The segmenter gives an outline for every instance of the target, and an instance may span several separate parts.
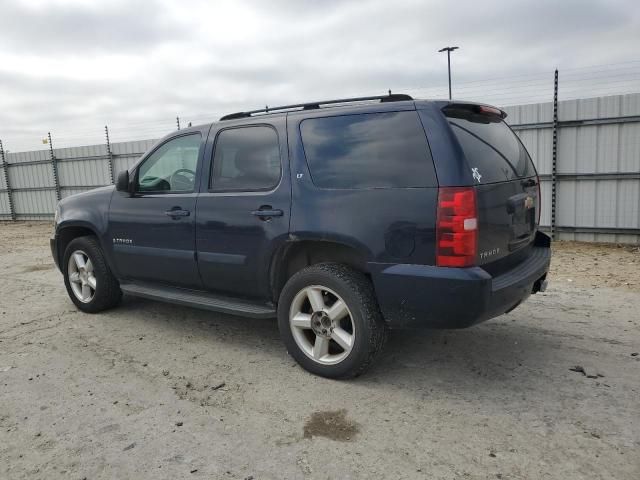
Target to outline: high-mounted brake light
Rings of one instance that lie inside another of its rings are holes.
[[[489,106],[482,105],[478,107],[479,113],[493,115],[500,116],[498,117],[504,118],[503,116],[504,112],[501,110],[497,108]]]
[[[436,265],[446,267],[467,267],[476,264],[478,228],[476,192],[474,187],[440,187],[438,191],[437,225],[436,244]]]
[[[497,122],[507,117],[507,113],[499,108],[487,105],[460,103],[449,103],[441,109],[448,118],[456,118],[471,119],[471,121],[478,121],[481,123],[486,123],[486,120]]]

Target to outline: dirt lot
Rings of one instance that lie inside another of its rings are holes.
[[[365,376],[350,382],[331,381],[308,375],[289,358],[279,340],[275,322],[234,317],[128,298],[119,309],[93,316],[79,313],[67,297],[58,271],[53,267],[48,248],[49,224],[0,224],[0,288],[0,479],[105,478],[326,479],[367,478],[640,479],[640,275],[639,249],[557,243],[549,292],[535,296],[512,313],[468,330],[393,332],[383,358]],[[586,373],[570,370],[581,365]]]

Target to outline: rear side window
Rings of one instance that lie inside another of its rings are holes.
[[[280,180],[281,166],[278,138],[274,129],[266,126],[250,126],[220,131],[216,141],[210,185],[211,190],[226,191],[230,190],[241,191],[269,190],[276,186]]]
[[[526,150],[513,131],[508,127],[504,121],[496,117],[473,115],[468,118],[449,118],[450,125],[462,148],[470,168],[476,169],[480,177],[480,183],[491,183],[511,180],[535,175],[535,169]]]
[[[428,187],[437,185],[432,159],[423,128],[416,111],[405,111],[341,116],[307,119],[301,122],[300,129],[305,153],[314,185],[322,188],[345,189]]]

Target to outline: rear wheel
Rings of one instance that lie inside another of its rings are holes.
[[[96,239],[90,236],[75,238],[68,245],[64,255],[63,264],[65,285],[69,296],[75,305],[81,310],[88,313],[96,313],[114,307],[120,302],[122,295],[118,282],[108,267],[101,249]]]
[[[278,307],[278,322],[282,338],[289,352],[303,368],[313,373],[329,378],[348,378],[358,376],[366,370],[383,347],[386,335],[386,327],[378,306],[371,283],[362,273],[343,265],[326,263],[308,267],[295,274],[286,284],[281,294]]]

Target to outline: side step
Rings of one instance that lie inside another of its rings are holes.
[[[139,297],[198,308],[229,314],[258,318],[271,318],[276,317],[276,311],[274,307],[264,304],[247,300],[217,295],[206,292],[196,291],[165,286],[137,283],[122,283],[121,288],[124,293]]]

